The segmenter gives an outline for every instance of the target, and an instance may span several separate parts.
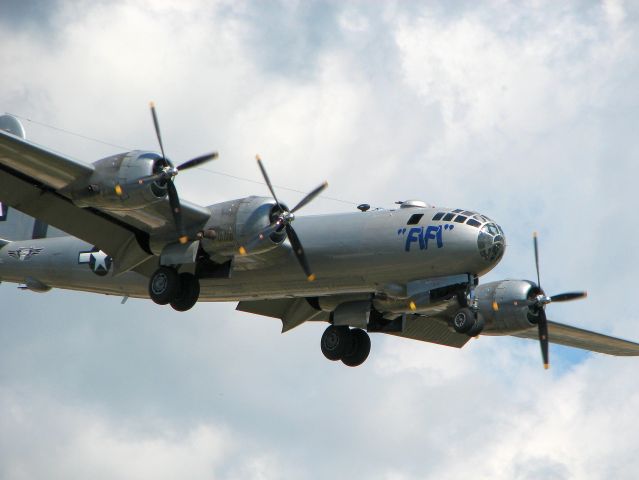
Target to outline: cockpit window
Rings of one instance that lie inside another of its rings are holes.
[[[454,213],[448,213],[443,217],[443,221],[448,221],[452,220],[455,215]]]
[[[453,210],[453,213],[462,213],[463,211],[463,209],[457,209]]]
[[[478,227],[477,228],[481,226],[481,223],[476,220],[472,218],[467,221],[468,226],[469,225],[474,227]]]
[[[459,223],[464,223],[467,219],[467,217],[462,215],[458,215],[454,220],[454,222]]]
[[[423,216],[423,214],[412,214],[407,223],[409,225],[415,225],[419,223]]]
[[[488,233],[494,236],[495,235],[499,235],[500,233],[500,231],[497,225],[493,223],[488,223],[484,228]]]
[[[468,211],[463,211],[462,214],[467,216],[471,216],[476,212]]]
[[[478,238],[478,245],[481,256],[488,261],[494,261],[499,259],[503,254],[505,246],[505,239],[500,227],[493,223],[489,223],[481,228]]]
[[[434,221],[438,221],[442,219],[442,218],[445,214],[443,212],[439,212],[435,214],[432,219]]]

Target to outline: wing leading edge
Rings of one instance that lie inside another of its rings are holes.
[[[94,166],[69,158],[65,157],[10,134],[0,131],[0,163],[54,189],[62,189],[78,179],[90,176],[94,170]]]
[[[95,170],[94,166],[58,154],[16,136],[0,130],[0,201],[20,211],[54,226],[67,233],[95,245],[113,257],[116,271],[122,272],[134,269],[147,275],[149,268],[139,266],[154,260],[149,247],[149,240],[152,236],[170,241],[173,237],[174,221],[169,201],[159,202],[143,209],[119,212],[110,212],[92,208],[82,208],[74,204],[64,190],[71,185],[89,179]],[[208,208],[182,201],[183,220],[186,225],[203,225],[210,215]]]
[[[639,356],[639,343],[633,342],[560,323],[548,321],[548,338],[550,342],[562,345],[596,352],[616,356]],[[536,329],[531,329],[526,331],[515,334],[514,336],[522,338],[537,340],[538,334]]]

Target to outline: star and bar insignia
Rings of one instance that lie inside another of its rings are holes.
[[[92,250],[79,252],[78,261],[79,264],[88,264],[91,269],[96,275],[105,276],[110,270],[113,262],[111,257],[96,247],[94,246]]]

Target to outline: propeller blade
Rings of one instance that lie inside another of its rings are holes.
[[[155,174],[144,177],[139,178],[135,183],[137,183],[141,185],[145,183],[156,182],[154,181],[164,180],[162,179],[167,180],[167,175],[164,171],[159,173]]]
[[[305,196],[291,211],[291,213],[295,213],[296,211],[300,209],[311,201],[325,189],[326,189],[329,183],[325,182],[316,188]]]
[[[166,161],[166,157],[164,151],[162,139],[157,115],[154,102],[150,102],[150,107],[156,133],[162,155],[162,158]]]
[[[538,247],[537,232],[534,232],[533,235],[534,247],[535,261],[538,283],[537,281],[537,285],[541,290],[540,277],[540,272]]]
[[[282,219],[278,218],[277,222],[274,222],[261,231],[254,237],[245,244],[247,245],[240,246],[239,251],[240,255],[245,255],[254,250],[264,241],[265,241],[269,238],[271,234],[278,230],[282,225]]]
[[[562,302],[575,300],[587,297],[587,292],[569,292],[565,293],[554,295],[550,297],[552,302]]]
[[[543,362],[545,370],[549,368],[549,356],[548,325],[545,311],[542,307],[539,311],[538,327],[538,331]]]
[[[185,233],[183,228],[181,207],[177,190],[173,182],[174,181],[167,181],[167,186],[169,201],[175,224],[178,235],[178,239],[179,243],[184,244],[189,240]]]
[[[275,200],[277,205],[281,212],[283,210],[277,197],[275,193],[272,185],[260,158],[259,155],[256,155],[256,159],[264,179],[270,191],[270,192]]]
[[[213,153],[205,154],[180,164],[177,168],[178,171],[186,170],[202,164],[215,159],[218,157],[218,152],[211,152]]]
[[[307,281],[313,281],[317,278],[312,272],[306,256],[299,238],[294,230],[288,222],[285,226],[287,235],[292,247],[295,254],[303,270],[307,277]]]

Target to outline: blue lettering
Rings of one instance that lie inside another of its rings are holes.
[[[428,248],[428,240],[437,240],[437,248],[443,248],[443,230],[441,225],[438,226],[431,225],[427,227],[425,235],[424,234],[425,240],[425,248]]]
[[[453,225],[430,225],[425,228],[423,227],[413,227],[409,229],[406,236],[406,228],[401,228],[397,230],[398,235],[405,235],[406,238],[405,243],[405,251],[410,252],[412,243],[418,243],[420,250],[428,249],[429,240],[435,240],[437,244],[437,248],[443,248],[443,233],[444,229],[448,229],[452,230]]]
[[[424,242],[423,227],[414,227],[410,229],[406,238],[405,251],[410,251],[411,243],[415,242],[419,242],[420,249],[424,249]]]

